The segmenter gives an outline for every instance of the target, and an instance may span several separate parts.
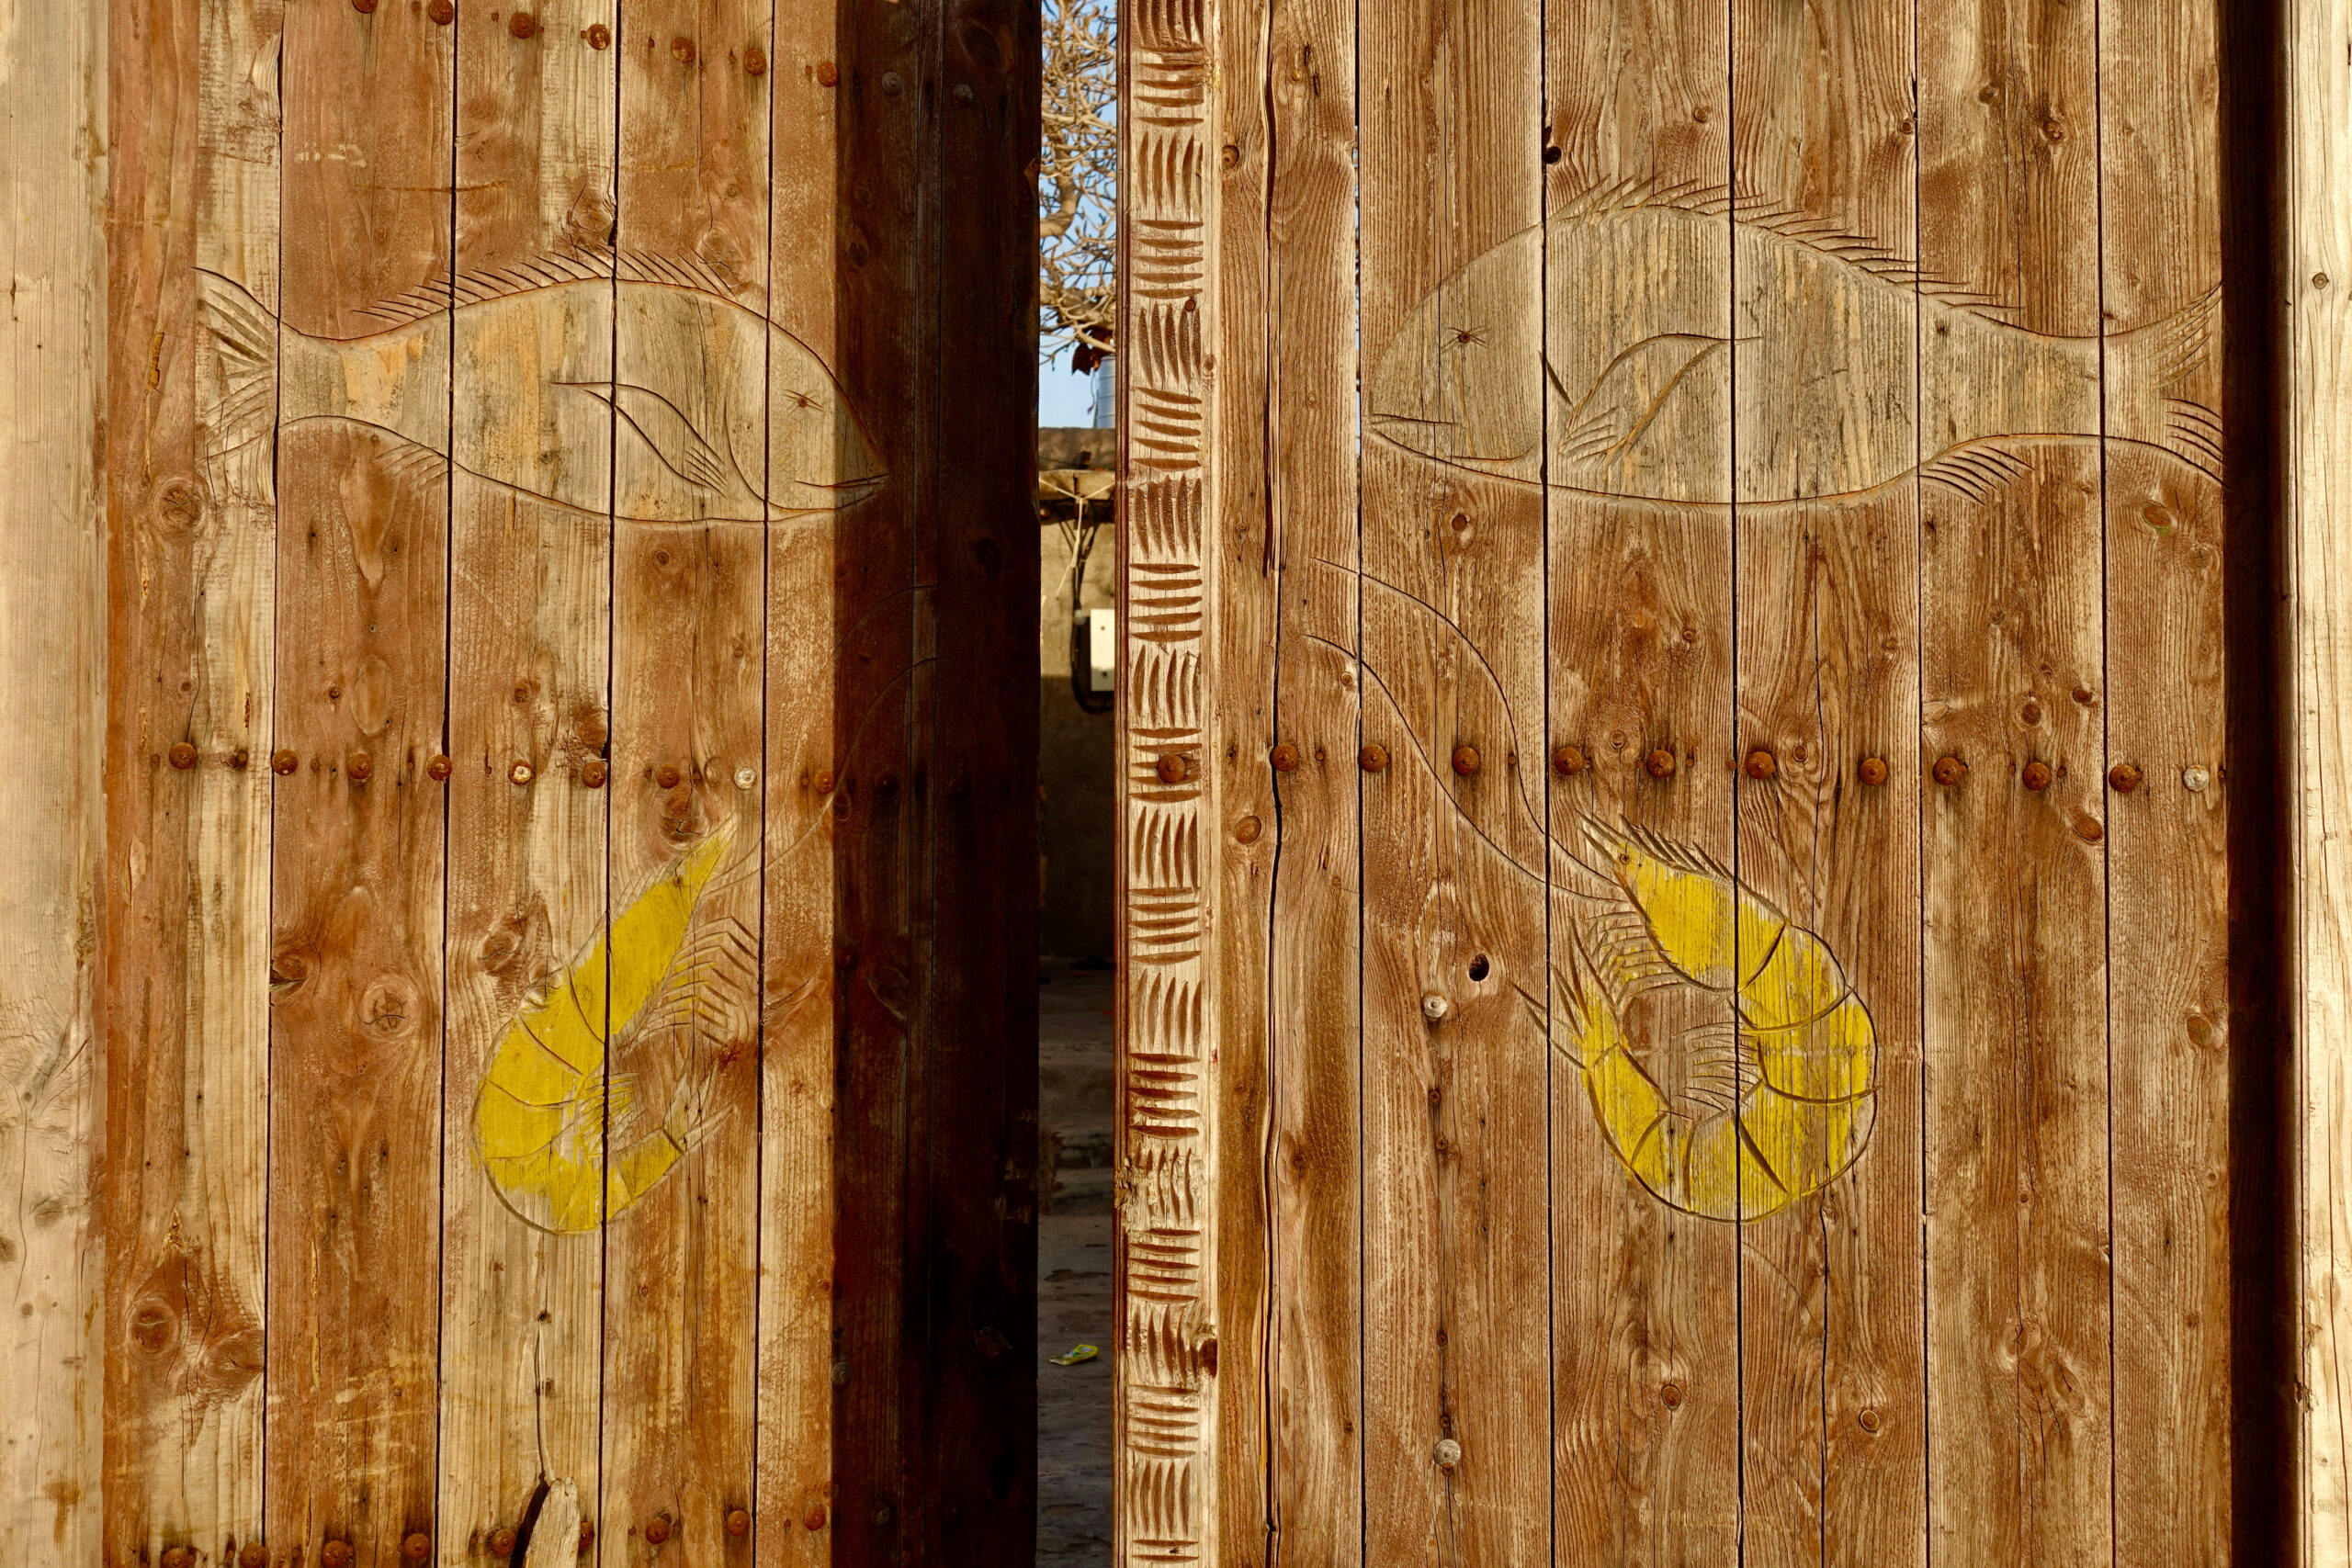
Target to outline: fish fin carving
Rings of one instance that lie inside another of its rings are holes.
[[[560,383],[605,403],[620,423],[639,437],[670,471],[691,485],[718,493],[729,489],[729,471],[719,452],[667,398],[648,389],[624,383]]]
[[[207,457],[219,457],[267,435],[277,424],[279,324],[277,316],[237,281],[200,267],[196,274],[198,322],[216,352],[209,357],[218,382],[202,387],[199,409],[199,445]]]
[[[2108,435],[2159,448],[2218,481],[2223,475],[2224,444],[2222,419],[2209,402],[2181,390],[2181,385],[2209,372],[2219,334],[2221,300],[2218,286],[2181,310],[2160,321],[2108,338]]]
[[[1619,457],[1645,434],[1688,373],[1733,340],[1696,333],[1661,333],[1641,340],[1621,352],[1570,406],[1555,457],[1571,466]],[[1546,358],[1546,378],[1563,397],[1570,396]]]
[[[390,329],[459,308],[576,282],[645,282],[686,288],[732,299],[737,288],[720,271],[696,257],[597,247],[564,246],[498,267],[431,278],[413,289],[362,308],[358,313]]]
[[[1925,481],[1939,484],[1958,492],[1974,504],[1987,504],[2007,486],[2030,470],[2030,463],[2024,457],[1998,441],[1984,441],[1961,445],[1939,454],[1921,466],[1918,476]]]
[[[1870,235],[1822,217],[1781,205],[1770,197],[1720,182],[1702,180],[1665,182],[1651,175],[1600,184],[1571,198],[1550,215],[1550,221],[1572,220],[1643,209],[1666,209],[1729,220],[1803,243],[1873,276],[1917,289],[1924,296],[1999,320],[2015,310],[2014,303],[1959,281],[1922,271],[1915,260]]]
[[[377,466],[398,482],[428,486],[446,478],[449,468],[446,456],[430,448],[397,436],[396,433],[385,432],[397,437],[374,458]],[[381,431],[382,426],[371,426]]]

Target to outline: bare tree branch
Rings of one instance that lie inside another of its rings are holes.
[[[1114,0],[1046,0],[1044,25],[1043,144],[1039,164],[1041,356],[1049,359],[1066,348],[1077,351],[1079,369],[1110,349],[1115,309],[1116,54]]]

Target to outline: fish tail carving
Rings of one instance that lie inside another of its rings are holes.
[[[2109,431],[2110,437],[2156,446],[2218,480],[2222,477],[2224,452],[2221,419],[2211,402],[2210,372],[2220,333],[2221,298],[2218,287],[2174,316],[2109,338],[2106,346],[2109,386]]]
[[[198,269],[197,294],[198,330],[214,352],[199,357],[199,447],[205,457],[219,460],[271,434],[279,425],[328,412],[313,405],[308,390],[330,384],[335,351],[333,345],[285,327],[278,316],[241,284],[218,273]]]

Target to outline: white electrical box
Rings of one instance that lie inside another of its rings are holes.
[[[1115,608],[1097,608],[1078,611],[1074,651],[1082,661],[1081,677],[1087,691],[1094,695],[1114,693],[1118,655],[1117,619]]]

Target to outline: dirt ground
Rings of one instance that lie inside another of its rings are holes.
[[[1107,971],[1078,971],[1067,960],[1040,961],[1040,1124],[1049,1150],[1057,1148],[1057,1181],[1049,1207],[1039,1218],[1039,1466],[1037,1565],[1041,1568],[1108,1568],[1111,1563],[1112,1259],[1111,1146],[1114,1115],[1113,977]],[[1054,1365],[1049,1359],[1082,1343],[1097,1346],[1101,1355],[1072,1367]]]

